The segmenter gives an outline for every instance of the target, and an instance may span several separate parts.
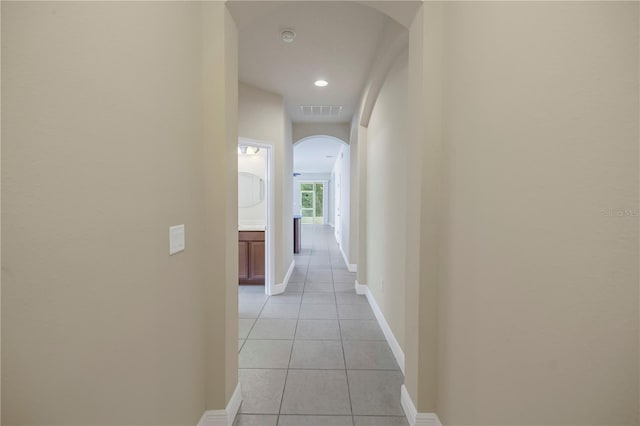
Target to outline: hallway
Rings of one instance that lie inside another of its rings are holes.
[[[270,297],[264,296],[264,286],[239,286],[239,379],[242,387],[243,401],[235,425],[240,426],[254,425],[265,426],[321,426],[408,425],[400,404],[400,388],[404,379],[384,336],[365,297],[354,292],[355,273],[348,272],[330,226],[323,225],[304,225],[302,233],[302,253],[295,256],[296,265],[285,294]]]

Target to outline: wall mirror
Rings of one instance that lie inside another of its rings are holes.
[[[255,206],[264,200],[264,180],[255,174],[244,172],[238,172],[238,206],[242,208]]]

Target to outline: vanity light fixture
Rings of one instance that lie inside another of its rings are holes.
[[[247,155],[253,155],[257,154],[260,150],[260,149],[261,148],[252,146],[244,145],[239,145],[238,149],[238,153],[240,154]]]
[[[325,80],[318,80],[314,82],[314,85],[318,87],[326,87],[328,84],[329,83]]]

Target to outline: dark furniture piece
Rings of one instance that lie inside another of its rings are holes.
[[[293,234],[294,240],[293,245],[295,254],[299,254],[301,250],[301,217],[299,216],[294,216],[293,223]]]
[[[239,238],[238,242],[239,256],[238,262],[239,268],[238,272],[239,276],[239,284],[245,284],[264,285],[265,281],[265,231],[239,231]]]

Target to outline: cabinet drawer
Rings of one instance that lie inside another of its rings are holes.
[[[263,231],[239,231],[239,241],[265,241],[265,232]]]

